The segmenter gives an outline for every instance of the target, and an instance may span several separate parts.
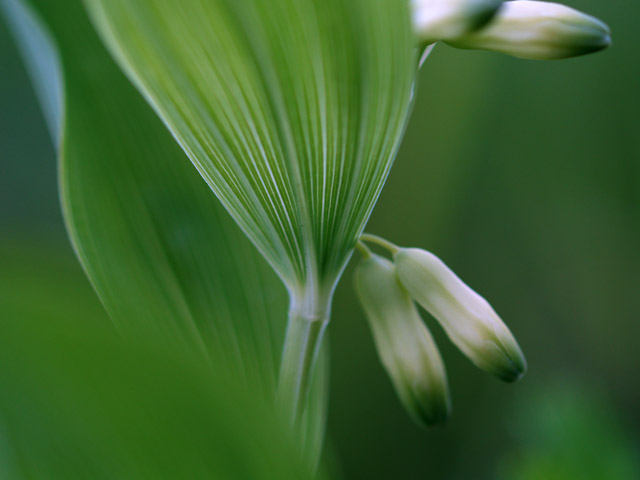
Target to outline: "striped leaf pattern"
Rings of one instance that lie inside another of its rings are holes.
[[[373,208],[392,164],[407,119],[416,64],[408,3],[395,0],[185,0],[176,3],[162,0],[85,0],[93,20],[117,60],[163,120],[215,194],[283,280],[293,295],[312,284],[316,290],[332,291]]]

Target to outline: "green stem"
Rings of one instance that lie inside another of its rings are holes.
[[[364,259],[367,259],[371,257],[372,253],[370,249],[363,243],[359,241],[358,241],[356,245],[356,248],[360,253]]]
[[[364,234],[359,238],[364,241],[376,244],[388,250],[393,254],[400,252],[400,247],[376,235],[368,234]]]
[[[292,424],[298,423],[306,406],[309,388],[324,334],[329,318],[331,295],[320,295],[315,290],[292,300],[283,350],[279,376],[278,392],[279,402],[290,417]]]

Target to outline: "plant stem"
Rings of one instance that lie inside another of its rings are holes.
[[[279,402],[290,417],[291,422],[295,425],[299,421],[306,406],[309,387],[324,334],[329,318],[331,295],[320,295],[314,290],[297,298],[293,298],[290,306],[288,323],[280,368],[278,390]]]
[[[358,241],[356,245],[356,248],[360,253],[364,259],[367,259],[371,257],[372,253],[370,249],[363,243],[359,241]]]
[[[398,246],[376,235],[368,234],[364,234],[359,238],[364,241],[376,244],[388,250],[393,254],[395,254],[401,249]]]

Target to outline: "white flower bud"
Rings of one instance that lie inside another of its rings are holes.
[[[439,424],[446,420],[450,411],[449,391],[444,366],[438,350],[431,335],[424,324],[408,294],[398,282],[393,264],[388,260],[376,255],[370,255],[361,262],[356,271],[355,282],[357,292],[370,324],[379,356],[392,381],[401,401],[414,420],[424,426]]]
[[[421,41],[426,45],[441,40],[455,38],[467,34],[484,26],[491,20],[498,10],[503,0],[412,0],[412,13],[414,29]]]
[[[568,58],[598,51],[608,47],[611,43],[610,31],[607,25],[593,17],[563,5],[537,1],[518,0],[505,2],[492,22],[484,29],[453,39],[448,39],[446,43],[458,48],[487,50],[499,52],[526,59],[547,60]]]
[[[455,345],[478,367],[493,374],[506,381],[517,381],[526,372],[526,361],[518,344],[509,330],[486,300],[461,281],[441,260],[431,253],[424,250],[411,248],[399,250],[394,256],[398,279],[416,301],[437,319]]]

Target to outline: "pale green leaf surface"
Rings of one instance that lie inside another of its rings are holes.
[[[231,220],[157,118],[107,55],[91,27],[79,1],[65,0],[54,2],[34,0],[30,3],[45,21],[58,45],[65,84],[63,130],[60,157],[60,185],[66,221],[75,249],[97,292],[121,333],[134,338],[154,334],[171,343],[180,343],[206,356],[221,355],[235,368],[259,386],[274,387],[286,316],[286,296],[275,275]],[[22,5],[12,0],[5,3],[8,9]]]
[[[176,2],[157,0],[86,0],[92,17],[112,52],[167,125],[207,183],[295,295],[304,287],[331,292],[345,265],[379,195],[397,149],[407,117],[416,64],[414,43],[407,2],[392,0],[267,0],[187,0]]]

